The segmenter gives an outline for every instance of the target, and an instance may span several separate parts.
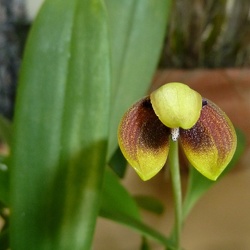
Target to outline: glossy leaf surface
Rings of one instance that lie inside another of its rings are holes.
[[[13,148],[11,176],[11,249],[25,250],[30,249],[61,249],[90,249],[96,218],[98,214],[102,180],[105,163],[108,131],[110,88],[109,47],[106,15],[102,1],[96,0],[73,0],[69,1],[53,0],[46,0],[32,28],[25,52],[19,85],[14,123]]]

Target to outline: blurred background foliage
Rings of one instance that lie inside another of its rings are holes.
[[[165,43],[160,63],[160,67],[165,68],[195,68],[199,67],[212,68],[250,66],[250,1],[246,0],[175,0],[173,2],[168,31],[166,36]]]

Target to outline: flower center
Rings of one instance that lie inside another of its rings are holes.
[[[177,140],[179,137],[180,133],[179,132],[179,128],[172,128],[171,131],[172,140],[174,141],[178,141]]]

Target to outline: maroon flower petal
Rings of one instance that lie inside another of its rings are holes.
[[[203,106],[199,120],[191,129],[186,130],[180,129],[180,138],[182,146],[187,157],[190,162],[198,171],[211,180],[216,180],[217,178],[226,167],[231,160],[235,151],[237,143],[237,137],[233,126],[231,122],[224,112],[220,108],[210,101],[204,98],[203,99]]]
[[[129,163],[143,180],[148,180],[158,173],[164,165],[166,161],[169,149],[169,141],[170,129],[163,125],[154,112],[149,97],[145,97],[133,105],[124,115],[119,126],[118,133],[118,141],[122,152]]]

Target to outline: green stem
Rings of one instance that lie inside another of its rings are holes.
[[[180,173],[179,162],[178,145],[178,141],[174,141],[172,139],[170,143],[169,162],[170,170],[172,181],[172,185],[174,198],[175,216],[175,221],[171,236],[171,238],[176,246],[176,250],[180,250],[180,239],[182,223],[182,197],[181,184]]]

